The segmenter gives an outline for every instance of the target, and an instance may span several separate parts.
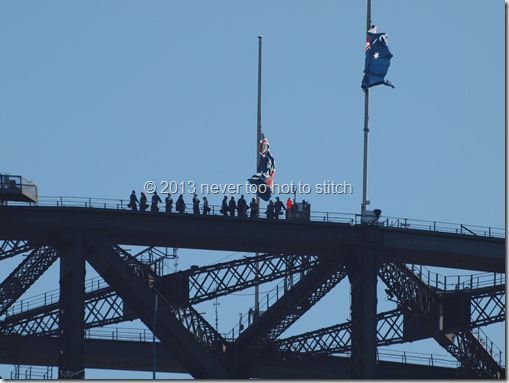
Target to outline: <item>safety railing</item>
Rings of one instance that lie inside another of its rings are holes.
[[[502,285],[505,285],[505,273],[481,273],[458,275],[450,275],[448,276],[432,271],[424,265],[407,265],[415,275],[417,275],[424,283],[433,288],[447,292],[461,290],[477,289]]]
[[[282,281],[266,292],[262,292],[259,304],[259,311],[258,315],[262,315],[267,310],[284,295],[287,290],[300,281],[300,279],[308,272],[301,272],[299,273],[295,273],[290,275],[284,279]],[[251,307],[247,313],[239,313],[239,321],[229,332],[221,334],[227,341],[234,341],[254,320],[254,311]]]
[[[53,366],[47,366],[46,367],[40,366],[35,366],[15,365],[14,371],[11,371],[11,380],[28,380],[30,379],[39,380],[53,379]]]
[[[382,361],[393,361],[408,364],[413,364],[448,367],[459,367],[459,362],[453,356],[449,355],[432,354],[386,349],[377,349],[377,360]],[[123,328],[114,328],[108,329],[103,328],[99,329],[92,329],[86,330],[85,339],[96,339],[118,341],[153,342],[152,332],[147,329]],[[349,352],[339,355],[351,356]],[[235,339],[226,339],[232,341]],[[159,341],[156,337],[158,343]]]
[[[481,344],[486,350],[501,367],[505,368],[505,360],[502,350],[496,346],[494,342],[488,338],[488,337],[480,327],[478,327],[471,330],[474,336],[478,339]]]
[[[85,330],[85,339],[94,339],[105,340],[120,341],[143,342],[153,342],[154,339],[152,331],[148,329],[124,328],[120,327],[108,328],[104,327],[102,328],[93,328]],[[156,337],[156,341],[159,342],[158,338]]]
[[[414,219],[383,216],[367,224],[383,227],[402,229],[412,229],[475,236],[505,238],[505,228],[487,227],[483,226]],[[83,208],[96,208],[130,210],[128,207],[129,200],[125,199],[113,199],[89,197],[63,196],[40,196],[38,203],[28,203],[32,206],[82,207]],[[321,222],[340,223],[352,225],[357,225],[362,224],[361,215],[353,213],[310,211],[310,220],[314,222]],[[208,205],[211,208],[210,215],[222,215],[221,210],[221,206],[215,205]],[[193,214],[192,204],[189,200],[186,205],[185,214]],[[9,202],[10,205],[26,205],[27,203],[13,202]],[[159,212],[165,212],[164,203],[159,205]],[[265,214],[261,209],[260,212],[260,217],[265,219]],[[174,200],[173,213],[177,214]],[[278,219],[285,221],[284,215]],[[146,211],[151,211],[149,207]]]
[[[452,355],[432,354],[385,349],[377,349],[377,360],[382,361],[392,361],[407,364],[415,364],[439,367],[452,367],[456,368],[460,366],[460,364]]]
[[[36,308],[58,303],[60,295],[60,289],[53,289],[53,290],[30,297],[24,299],[20,299],[8,309],[5,315],[8,316],[16,315]],[[95,277],[85,281],[85,292],[87,293],[108,287],[108,285],[101,277]]]

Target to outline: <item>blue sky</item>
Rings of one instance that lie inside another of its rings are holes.
[[[192,182],[198,184],[243,184],[255,169],[258,34],[263,36],[262,124],[276,162],[276,183],[303,182],[313,186],[311,194],[297,196],[310,201],[313,210],[359,213],[362,195],[362,163],[364,96],[360,87],[364,62],[366,2],[357,0],[205,1],[19,1],[5,0],[0,3],[0,123],[1,129],[0,172],[26,176],[38,184],[40,196],[76,196],[127,199],[131,190],[141,191],[146,180]],[[459,0],[438,1],[373,0],[372,18],[379,31],[389,33],[388,44],[394,56],[387,77],[397,88],[378,86],[370,91],[369,179],[368,196],[372,208],[381,208],[382,215],[497,227],[505,227],[505,5],[503,1]],[[314,185],[327,181],[351,183],[354,193],[346,195],[317,194]],[[210,204],[220,204],[223,195],[209,195]]]

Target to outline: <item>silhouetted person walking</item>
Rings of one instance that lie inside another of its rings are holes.
[[[267,219],[274,219],[275,209],[275,208],[274,204],[272,200],[270,200],[268,206],[267,204],[266,215]]]
[[[250,203],[250,210],[251,208],[250,214],[250,218],[257,218],[258,216],[258,205],[255,198],[252,198],[252,200]]]
[[[225,195],[222,201],[222,206],[220,212],[224,215],[222,216],[227,216],[229,208],[228,205],[227,196]]]
[[[197,198],[197,194],[194,194],[193,201],[192,199],[193,205],[193,212],[195,215],[199,215],[200,214],[200,210],[199,206],[200,202],[198,196]]]
[[[151,200],[151,211],[154,212],[158,212],[159,210],[158,203],[162,201],[157,192],[154,192],[154,193]]]
[[[185,213],[186,206],[183,197],[182,193],[178,198],[177,202],[176,203],[176,209],[180,215]]]
[[[133,190],[130,196],[130,202],[128,205],[129,209],[130,207],[132,211],[137,211],[137,205],[139,202],[135,192],[135,190]]]
[[[237,203],[237,208],[239,217],[243,217],[241,218],[247,217],[247,204],[245,200],[243,195],[241,195],[241,197]]]
[[[173,200],[170,193],[168,193],[167,197],[165,199],[165,206],[166,212],[171,213],[173,208]]]
[[[208,204],[208,201],[207,197],[203,197],[203,215],[208,215],[211,210],[211,209]]]
[[[280,201],[279,197],[276,197],[276,201],[274,206],[275,210],[275,219],[279,219],[279,215],[282,214],[282,209],[286,209],[282,201]]]
[[[140,211],[146,211],[147,207],[148,209],[147,198],[144,192],[141,192],[140,203]]]
[[[230,216],[233,217],[235,216],[236,204],[235,198],[232,194],[230,201],[229,202],[229,206]]]

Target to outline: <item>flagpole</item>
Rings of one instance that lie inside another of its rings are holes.
[[[258,52],[258,87],[257,110],[257,129],[256,152],[256,165],[255,172],[258,172],[259,157],[261,136],[262,135],[261,128],[261,99],[262,61],[262,40],[263,36],[259,35],[258,38],[259,43]],[[259,315],[259,286],[258,281],[255,285],[255,303],[254,318],[252,319],[257,319]],[[260,214],[260,199],[257,194],[256,198],[256,202],[258,207],[257,218],[259,218]],[[259,273],[259,263],[257,260],[255,265],[256,273],[256,279],[258,279]],[[256,252],[256,256],[260,255]]]
[[[361,222],[362,222],[366,212],[368,203],[367,198],[367,172],[368,150],[368,136],[369,130],[368,126],[369,116],[369,89],[367,86],[364,90],[365,94],[364,129],[364,142],[363,165],[363,190],[362,194],[361,215]],[[371,0],[367,0],[367,18],[366,33],[371,27]]]

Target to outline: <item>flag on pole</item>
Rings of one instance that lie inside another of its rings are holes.
[[[275,162],[270,152],[269,142],[262,133],[262,137],[259,148],[259,159],[257,173],[247,180],[252,184],[257,185],[257,195],[267,202],[270,198],[272,193],[273,180],[275,173]]]
[[[390,60],[393,56],[389,50],[387,43],[387,39],[388,37],[386,33],[376,33],[376,27],[374,27],[367,32],[366,45],[366,50],[364,75],[361,88],[366,89],[378,85],[383,84],[394,88],[394,85],[389,81],[385,79],[390,64]]]

